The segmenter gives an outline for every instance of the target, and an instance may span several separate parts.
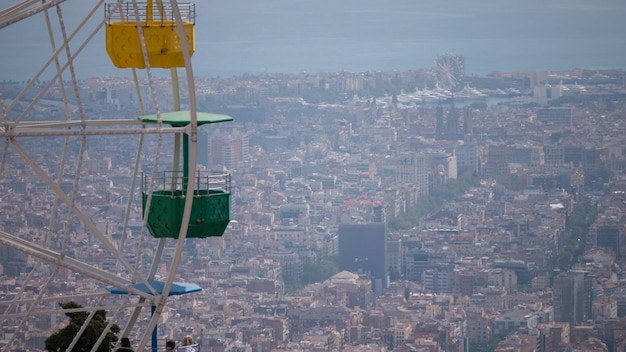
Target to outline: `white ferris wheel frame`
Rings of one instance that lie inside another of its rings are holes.
[[[435,61],[435,73],[438,84],[443,88],[447,89],[452,90],[457,86],[461,77],[456,77],[455,68],[462,64],[458,61],[459,59],[456,55],[448,54],[444,54],[437,57]]]
[[[136,349],[141,352],[148,345],[153,331],[166,304],[183,251],[193,201],[194,177],[189,179],[180,232],[163,290],[160,294],[154,288],[151,294],[135,289],[134,284],[143,283],[150,288],[149,280],[154,274],[165,245],[165,239],[160,239],[154,261],[148,274],[137,272],[137,267],[131,264],[118,245],[106,237],[76,203],[76,194],[80,177],[80,162],[78,163],[73,191],[68,195],[60,188],[60,180],[53,179],[21,144],[20,140],[25,137],[71,137],[79,137],[83,142],[80,153],[81,158],[84,151],[84,141],[88,136],[134,135],[139,137],[138,155],[134,167],[133,186],[137,175],[144,135],[159,135],[173,134],[178,142],[183,133],[189,135],[188,164],[189,174],[193,175],[196,171],[197,141],[197,116],[194,78],[187,40],[181,41],[188,95],[191,122],[185,127],[167,127],[162,124],[143,37],[140,35],[151,93],[158,120],[157,125],[146,125],[138,120],[89,120],[81,103],[73,62],[98,31],[103,30],[106,17],[72,53],[69,44],[93,16],[101,15],[100,9],[104,6],[105,0],[98,0],[87,17],[83,19],[73,32],[67,33],[63,24],[61,4],[73,0],[25,0],[6,9],[0,9],[0,29],[14,25],[26,18],[44,14],[50,37],[50,43],[53,51],[46,63],[10,103],[6,105],[0,90],[0,136],[3,141],[3,150],[0,162],[0,187],[3,181],[3,173],[11,166],[6,164],[8,151],[12,150],[19,155],[24,162],[56,195],[52,215],[61,202],[70,210],[70,216],[75,216],[117,261],[119,265],[133,273],[131,278],[124,277],[70,257],[65,252],[52,249],[26,240],[17,235],[5,232],[0,222],[0,245],[8,246],[35,258],[39,262],[54,265],[56,272],[62,268],[78,273],[104,284],[127,289],[129,293],[122,304],[111,307],[102,306],[110,293],[104,289],[101,293],[69,294],[62,299],[92,298],[99,301],[95,306],[72,310],[89,312],[89,317],[70,347],[76,343],[79,336],[98,310],[110,308],[113,316],[98,342],[103,340],[115,317],[122,313],[123,309],[134,309],[128,324],[122,328],[122,334],[129,334],[137,320],[142,308],[153,307],[154,311]],[[69,72],[78,110],[78,118],[74,119],[68,108],[68,90],[62,88],[66,119],[58,121],[27,121],[28,114],[55,82],[63,82],[63,76]],[[44,296],[49,280],[36,297],[22,298],[24,287],[10,299],[0,302],[0,308],[4,309],[0,322],[10,319],[17,319],[22,327],[29,318],[58,313],[59,309],[40,309],[40,304],[58,300],[59,297]],[[56,73],[16,118],[9,122],[8,116],[46,69],[54,68]],[[63,42],[57,47],[51,28],[50,14],[55,8],[62,31]],[[178,3],[174,0],[169,0],[180,37],[184,37],[184,29]],[[17,337],[17,330],[4,346],[0,345],[0,351],[8,351]],[[8,191],[0,200],[10,201],[12,194]],[[155,154],[155,165],[161,152],[161,142]],[[33,276],[34,268],[25,279],[25,285]],[[57,234],[50,229],[47,235],[49,239]],[[133,68],[133,75],[137,88],[137,73]],[[174,163],[177,167],[177,143]],[[18,306],[25,308],[20,311],[13,309]],[[124,226],[128,225],[128,218],[124,218]],[[122,5],[122,0],[117,0],[118,7]],[[146,231],[144,219],[142,234]],[[96,350],[98,343],[91,350]],[[174,70],[172,76],[177,77]]]

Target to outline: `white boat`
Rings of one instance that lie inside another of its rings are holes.
[[[475,88],[469,86],[469,84],[459,91],[454,93],[454,97],[463,100],[463,99],[470,100],[483,100],[487,98],[487,94],[484,93]]]

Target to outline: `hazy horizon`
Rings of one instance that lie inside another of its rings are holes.
[[[203,77],[227,76],[271,72],[295,73],[305,71],[310,73],[339,71],[398,70],[429,68],[438,54],[449,52],[466,56],[466,73],[481,75],[494,71],[537,70],[546,71],[576,68],[626,68],[626,2],[615,0],[586,1],[582,0],[544,2],[539,0],[519,1],[482,0],[470,3],[460,0],[433,2],[414,0],[394,0],[387,2],[368,0],[345,0],[338,2],[326,0],[270,0],[264,1],[240,0],[222,2],[206,1],[196,2],[196,50],[192,62],[195,75]],[[34,76],[51,51],[42,15],[38,15],[0,30],[0,39],[6,55],[0,56],[1,80],[21,80]],[[127,76],[129,72],[115,69],[106,56],[103,31],[100,31],[75,61],[78,77],[107,76]],[[67,2],[61,5],[68,28],[73,28],[94,7],[95,1]],[[102,12],[98,12],[88,28],[95,28]],[[51,17],[55,19],[56,11],[51,11]]]

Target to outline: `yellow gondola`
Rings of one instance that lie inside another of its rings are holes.
[[[185,67],[181,44],[181,40],[170,3],[149,0],[144,3],[137,2],[111,3],[105,5],[106,27],[106,50],[113,64],[119,68],[133,68],[142,69],[146,67],[139,33],[143,34],[149,65],[154,68],[164,68]],[[195,5],[190,3],[181,3],[178,5],[189,50],[189,56],[193,54],[195,47]]]

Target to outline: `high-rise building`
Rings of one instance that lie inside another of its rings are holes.
[[[549,84],[542,84],[538,85],[533,86],[533,97],[536,103],[543,105],[547,104],[547,103],[550,98],[550,94],[551,88]]]
[[[428,268],[429,262],[429,253],[418,249],[417,249],[407,253],[403,256],[404,266],[404,279],[416,282],[421,283],[423,278],[422,273]]]
[[[484,177],[488,179],[499,179],[508,174],[507,151],[507,146],[503,144],[497,145],[489,145],[487,154],[486,158],[486,162],[484,166]]]
[[[493,267],[495,268],[506,269],[514,271],[517,278],[517,284],[530,287],[532,279],[534,275],[529,269],[527,264],[523,261],[513,260],[495,260]]]
[[[569,271],[560,273],[554,278],[553,291],[554,313],[554,320],[557,322],[567,322],[573,326],[578,324],[591,317],[591,277],[589,272],[583,271]]]
[[[382,223],[386,222],[386,217],[387,219],[385,208],[383,205],[379,204],[375,204],[372,209],[373,213],[372,222],[377,223]]]
[[[383,288],[388,288],[388,279],[386,229],[385,223],[371,223],[369,224],[339,224],[339,269],[357,273],[369,274],[371,278],[374,292],[380,294]]]
[[[621,246],[619,226],[616,222],[615,224],[609,224],[601,225],[597,227],[596,238],[596,246],[601,247],[605,247],[610,249],[614,251],[617,258],[619,259],[621,257],[620,244]]]
[[[442,106],[439,104],[436,108],[436,113],[435,111],[436,119],[436,131],[435,129],[436,138],[439,139],[445,134],[444,115],[444,111]]]
[[[457,160],[457,167],[461,169],[462,168],[468,168],[478,173],[479,171],[479,158],[478,149],[476,143],[475,144],[471,135],[466,135],[464,139],[464,144],[454,147],[454,154]]]
[[[397,163],[396,172],[396,181],[403,183],[407,183],[416,184],[418,187],[418,193],[421,195],[425,195],[429,194],[429,167],[427,164],[426,156],[422,154],[411,153],[401,156]]]
[[[210,166],[209,165],[209,146],[208,142],[209,138],[209,130],[206,128],[202,128],[198,130],[197,157],[197,163],[206,167]]]
[[[207,142],[206,167],[211,168],[220,165],[230,169],[234,169],[243,165],[249,162],[249,135],[236,130],[234,130],[227,134],[223,133],[214,133],[208,136]],[[199,163],[204,163],[199,158]]]
[[[452,103],[448,112],[446,123],[446,139],[450,140],[454,140],[458,139],[459,129],[459,112],[457,108]]]
[[[470,134],[473,132],[472,119],[472,108],[468,106],[463,107],[463,134],[465,135]]]
[[[393,279],[401,276],[403,266],[402,263],[402,239],[394,239],[387,241],[388,264],[390,277],[392,281]]]
[[[434,265],[427,269],[422,273],[422,283],[426,292],[439,293],[448,293],[452,292],[453,266],[449,264],[442,264]]]
[[[492,337],[491,323],[489,318],[480,311],[468,311],[466,320],[467,324],[467,337],[470,344],[482,345],[486,345]]]

